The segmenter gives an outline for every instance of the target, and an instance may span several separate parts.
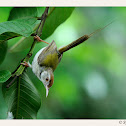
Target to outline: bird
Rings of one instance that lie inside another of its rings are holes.
[[[33,72],[38,78],[43,83],[46,90],[46,97],[47,97],[49,92],[49,88],[53,85],[54,81],[54,75],[53,73],[56,68],[58,65],[62,57],[62,54],[59,53],[57,49],[56,43],[53,40],[48,46],[43,48],[38,51],[34,57],[31,66],[28,62],[28,64],[32,69]]]
[[[54,81],[54,74],[53,74],[55,70],[60,62],[63,56],[63,53],[84,42],[90,38],[92,36],[98,32],[102,30],[106,27],[112,23],[112,22],[102,28],[100,28],[88,35],[84,35],[76,40],[67,45],[62,47],[58,49],[57,48],[56,44],[54,40],[50,43],[46,42],[40,38],[40,37],[36,35],[35,37],[34,35],[34,39],[35,39],[40,42],[43,42],[49,45],[45,47],[44,47],[37,52],[33,59],[32,64],[25,62],[21,63],[21,64],[31,68],[33,72],[43,84],[46,90],[46,97],[48,96],[50,87],[53,85]]]
[[[44,86],[46,90],[46,97],[48,96],[50,87],[53,85],[54,81],[54,75],[53,73],[57,67],[61,60],[64,52],[65,52],[81,43],[89,38],[89,36],[87,35],[85,35],[80,38],[74,41],[66,46],[62,47],[58,49],[57,48],[56,44],[54,40],[50,43],[43,41],[45,40],[40,39],[40,37],[38,36],[33,37],[38,41],[44,42],[49,45],[45,47],[44,47],[38,51],[35,55],[33,59],[32,64],[25,62],[21,63],[21,64],[31,68],[33,72],[44,85]]]

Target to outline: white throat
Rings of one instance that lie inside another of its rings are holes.
[[[36,54],[32,62],[32,70],[35,75],[41,80],[40,77],[40,73],[42,68],[39,66],[38,61],[38,57],[42,51],[43,51],[45,47],[41,49],[36,53]]]

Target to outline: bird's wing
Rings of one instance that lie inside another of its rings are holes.
[[[41,66],[45,66],[54,68],[52,69],[55,70],[59,62],[58,54],[57,49],[56,43],[53,41],[40,53],[40,55],[38,57],[38,64]]]

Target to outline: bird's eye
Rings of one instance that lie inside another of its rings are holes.
[[[46,82],[47,81],[50,79],[46,78]]]

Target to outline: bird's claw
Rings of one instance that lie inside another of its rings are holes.
[[[29,64],[25,61],[20,64],[25,66],[28,67],[29,67]]]
[[[49,43],[43,40],[37,35],[33,37],[35,38],[33,39],[35,39],[39,42],[43,42],[47,44],[49,44]]]

